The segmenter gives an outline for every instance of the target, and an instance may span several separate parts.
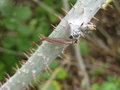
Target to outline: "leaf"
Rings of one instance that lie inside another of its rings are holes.
[[[67,73],[63,67],[60,67],[59,71],[56,76],[56,79],[61,80],[65,80],[63,79],[67,78],[68,74]]]
[[[19,35],[20,34],[22,36],[30,36],[31,35],[33,31],[26,25],[19,25],[17,29]]]
[[[16,43],[17,47],[21,52],[21,50],[25,50],[29,48],[30,47],[32,43],[31,44],[32,41],[28,39],[24,38],[23,39],[21,38],[16,38]]]
[[[93,83],[92,86],[92,90],[100,90],[100,88],[99,84],[95,83]]]
[[[13,14],[13,18],[14,18],[18,21],[20,22],[28,19],[31,17],[32,13],[29,7],[27,6],[18,6],[20,7],[16,7],[14,13]]]
[[[40,34],[44,34],[46,36],[50,33],[50,29],[48,28],[50,28],[48,24],[44,22],[42,23],[41,23],[37,29],[37,30],[39,33]]]
[[[5,66],[1,61],[0,63],[0,71],[2,71],[5,67]]]
[[[29,26],[31,30],[34,30],[35,29],[38,22],[38,20],[37,19],[33,19],[29,22]]]
[[[48,36],[50,33],[51,32],[49,28],[50,28],[48,24],[44,22],[40,24],[38,28],[37,26],[37,29],[34,31],[33,35],[33,39],[35,40],[39,39],[36,37],[40,35],[41,34],[42,34],[46,36]]]
[[[11,67],[17,62],[16,59],[15,55],[7,54],[3,54],[3,59],[5,64],[6,62],[6,67]],[[9,68],[6,69],[9,70]]]
[[[104,82],[101,87],[101,90],[118,90],[115,84],[113,83],[108,82]]]
[[[15,37],[13,36],[8,36],[4,38],[1,42],[3,46],[3,47],[8,48],[10,48],[14,46],[15,44]]]
[[[15,19],[13,18],[7,17],[3,19],[3,23],[7,29],[13,30],[17,27],[17,23]]]
[[[11,15],[14,9],[14,8],[11,2],[8,1],[10,0],[0,0],[0,13],[1,11],[2,15],[9,16]]]

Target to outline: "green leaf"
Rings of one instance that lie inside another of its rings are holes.
[[[4,68],[5,66],[1,61],[0,63],[0,70],[1,72]]]
[[[29,22],[29,26],[31,30],[34,30],[35,29],[38,22],[38,20],[37,19],[33,19]]]
[[[17,23],[15,19],[13,18],[7,17],[3,19],[3,23],[6,27],[8,29],[13,30],[17,27]]]
[[[63,79],[67,78],[68,74],[67,73],[63,67],[60,67],[59,71],[56,76],[56,79],[61,80],[65,80]]]
[[[31,35],[33,31],[26,25],[19,25],[17,29],[19,35],[20,34],[22,36],[30,36]]]
[[[29,19],[31,17],[32,13],[29,7],[27,6],[18,6],[20,7],[16,7],[14,13],[13,12],[13,17],[18,21],[23,21]]]
[[[87,41],[80,40],[79,46],[80,44],[80,50],[83,55],[88,55],[89,51],[89,48],[87,43],[85,42]]]
[[[40,34],[44,34],[46,37],[50,32],[50,28],[48,24],[44,22],[45,23],[41,23],[37,29],[38,33]]]
[[[92,86],[92,90],[100,90],[100,88],[99,84],[95,83],[93,83]]]
[[[9,16],[11,15],[14,9],[14,8],[11,2],[8,1],[10,0],[0,0],[0,13],[1,11],[2,15]]]
[[[115,84],[113,83],[108,82],[104,82],[101,87],[101,90],[118,90]]]
[[[6,67],[12,67],[17,61],[16,62],[16,57],[14,55],[8,54],[3,54],[3,59],[6,64]],[[10,68],[6,69],[9,70],[9,69]]]
[[[1,42],[3,46],[3,47],[8,48],[10,48],[14,46],[15,44],[15,37],[13,36],[8,36],[4,38]]]
[[[32,41],[28,39],[24,38],[23,39],[21,38],[16,38],[16,44],[18,49],[24,51],[22,50],[27,50],[29,47],[30,49],[30,47],[32,43],[31,44]]]
[[[50,28],[48,24],[43,22],[43,23],[40,24],[38,28],[37,26],[37,28],[34,32],[33,35],[33,39],[35,40],[39,39],[36,37],[40,35],[41,34],[42,34],[46,36],[48,36],[49,35],[51,31],[50,32]]]
[[[53,2],[53,1],[48,0],[44,0],[44,4],[45,3],[49,6],[55,6]]]

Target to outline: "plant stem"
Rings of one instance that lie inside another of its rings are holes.
[[[39,46],[37,50],[33,53],[31,57],[29,57],[27,62],[9,79],[1,88],[1,90],[23,90],[34,80],[34,76],[38,76],[54,59],[61,53],[66,45],[60,44],[51,43],[47,42],[44,41],[41,46]],[[68,39],[70,35],[69,33],[66,33],[66,30],[68,30],[68,23],[65,22],[67,21],[72,21],[72,23],[79,22],[77,21],[81,22],[78,24],[82,25],[80,24],[84,22],[86,23],[89,22],[99,9],[99,7],[106,1],[104,0],[78,0],[74,6],[65,17],[66,18],[63,18],[59,24],[49,37],[58,38],[63,38]]]

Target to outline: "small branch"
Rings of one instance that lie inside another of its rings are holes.
[[[0,47],[0,52],[10,54],[18,56],[20,56],[25,57],[23,56],[25,55],[20,52],[13,51],[5,48]]]
[[[84,61],[81,55],[79,43],[74,46],[75,50],[75,54],[79,64],[79,66],[81,70],[81,72],[82,72],[84,77],[82,81],[82,85],[81,85],[83,90],[90,90],[90,85],[89,76],[86,70],[86,65],[85,67]]]

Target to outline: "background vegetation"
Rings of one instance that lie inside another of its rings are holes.
[[[59,19],[55,16],[55,14],[59,14],[60,16],[64,16],[64,14],[61,8],[65,8],[64,6],[64,2],[61,0],[41,0],[40,2],[25,0],[12,0],[11,2],[7,2],[7,0],[3,5],[2,0],[0,2],[0,80],[2,83],[5,81],[6,73],[8,73],[11,77],[15,72],[13,68],[17,66],[16,65],[20,66],[20,63],[24,63],[27,59],[24,55],[23,52],[27,51],[30,52],[29,48],[36,48],[35,44],[32,42],[36,42],[38,45],[41,43],[39,37],[40,34],[45,34],[43,35],[47,36],[52,32],[53,28],[51,24],[56,25],[59,23]],[[101,10],[97,13],[96,17],[100,19],[100,21],[97,21],[93,20],[93,21],[97,27],[97,30],[93,32],[86,36],[86,38],[80,39],[80,49],[86,68],[90,81],[90,87],[94,90],[120,90],[120,69],[119,71],[120,65],[120,40],[119,42],[120,34],[120,23],[119,14],[120,16],[119,8],[120,10],[119,0],[115,0],[110,2],[111,5],[109,5],[104,9],[106,10]],[[36,78],[39,83],[33,82],[34,90],[40,90],[43,88],[47,88],[47,90],[78,90],[81,88],[82,78],[83,80],[83,75],[80,69],[75,56],[74,53],[74,49],[72,45],[66,49],[65,53],[62,57],[58,57],[56,61],[52,62],[50,66],[42,73],[40,77]],[[76,2],[76,0],[69,0],[69,7]],[[33,90],[32,86],[30,90]]]

